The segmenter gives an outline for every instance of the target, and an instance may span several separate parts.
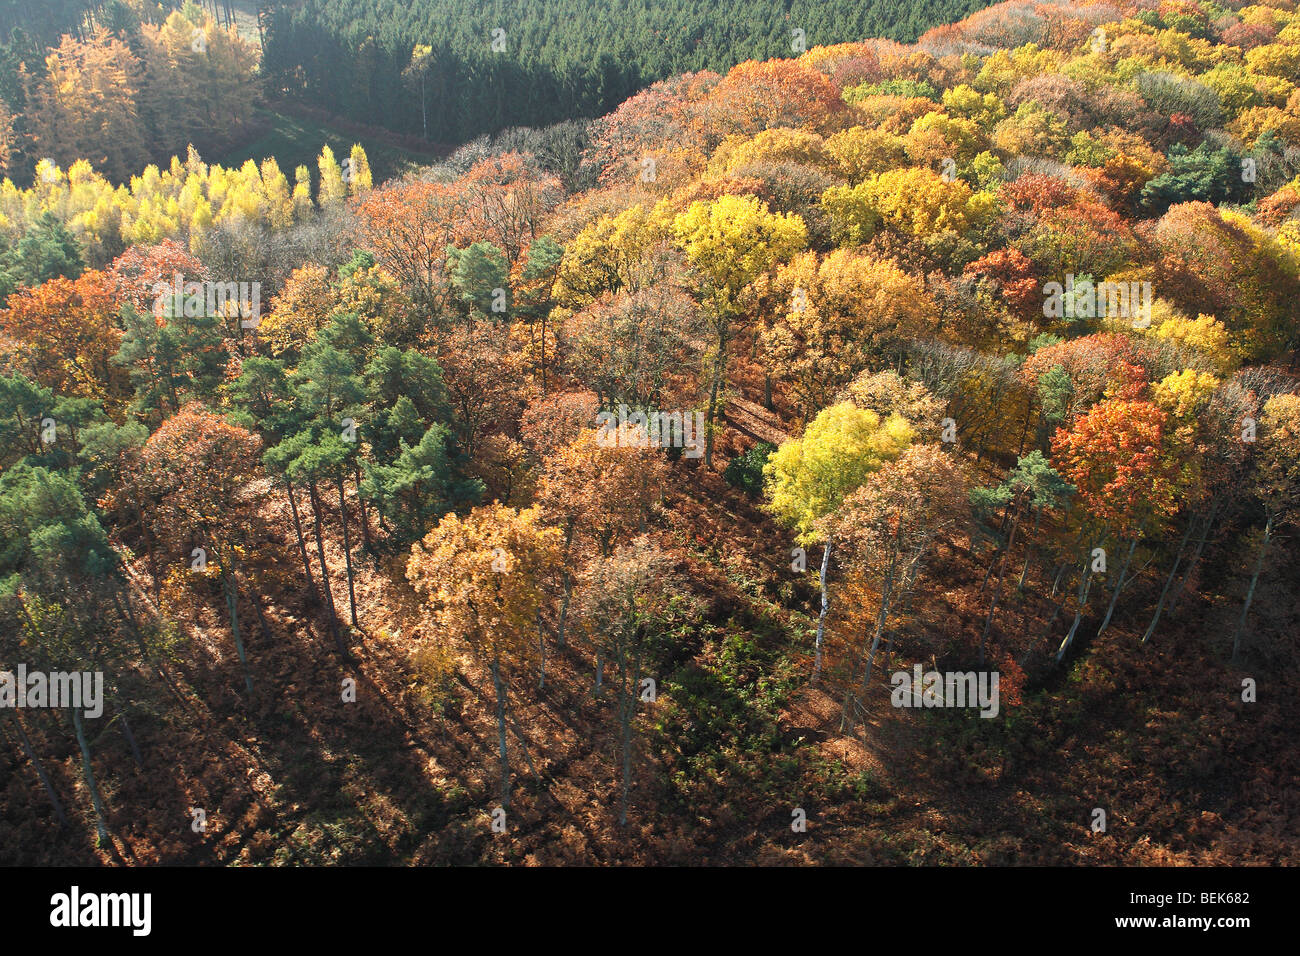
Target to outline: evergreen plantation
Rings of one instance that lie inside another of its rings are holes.
[[[608,112],[638,89],[676,74],[703,69],[725,70],[744,60],[794,56],[812,47],[874,36],[912,41],[926,29],[985,6],[982,0],[946,0],[912,3],[779,0],[683,0],[606,3],[593,0],[418,0],[382,0],[364,5],[341,0],[310,0],[304,3],[266,3],[264,72],[273,88],[352,118],[452,144],[511,126],[536,126]],[[422,100],[437,107],[422,111]]]

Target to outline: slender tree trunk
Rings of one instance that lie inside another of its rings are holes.
[[[287,481],[287,494],[291,509],[297,541],[308,585],[312,592],[317,591],[302,529],[299,511],[297,507],[292,481]]]
[[[1261,571],[1263,566],[1265,555],[1269,547],[1274,519],[1273,515],[1269,514],[1264,531],[1264,539],[1259,550],[1243,607],[1233,638],[1232,662],[1236,663],[1238,659],[1241,639]]]
[[[497,701],[497,714],[499,753],[500,762],[502,807],[508,810],[510,803],[510,786],[506,726],[506,693],[500,669],[500,661],[499,656],[494,659],[491,667]]]
[[[819,582],[821,601],[815,640],[815,656],[812,683],[816,684],[820,677],[822,666],[823,645],[825,620],[828,612],[829,602],[827,583],[828,569],[832,546],[830,538],[825,543],[819,576]]]
[[[999,570],[999,574],[992,599],[989,608],[981,635],[978,652],[978,667],[983,668],[985,660],[987,639],[1002,592],[1003,574],[1005,570],[1005,561]]]
[[[1201,557],[1215,519],[1220,507],[1221,499],[1216,499],[1193,554],[1183,575],[1179,581],[1170,600],[1169,611],[1171,615],[1175,612],[1185,592],[1187,583],[1191,578]]]
[[[1018,507],[1005,545],[1002,549],[998,559],[990,565],[985,577],[986,583],[995,563],[998,571],[995,587],[995,592],[992,599],[980,640],[978,659],[979,666],[983,667],[985,656],[986,639],[991,626],[995,610],[1000,600],[1007,561],[1015,542],[1016,535],[1020,520],[1020,513]],[[982,584],[980,594],[985,590]]]
[[[622,778],[621,785],[620,826],[627,826],[630,800],[632,731],[638,699],[640,676],[640,653],[634,655],[635,663],[631,677],[631,687],[628,689],[625,678],[621,727],[622,749]],[[626,671],[626,653],[620,646],[620,669]]]
[[[1058,649],[1056,656],[1057,663],[1063,659],[1064,654],[1072,643],[1081,621],[1082,615],[1087,605],[1093,575],[1090,562],[1091,553],[1085,560],[1085,567],[1080,580],[1078,594],[1078,602],[1074,619],[1068,632]]]
[[[572,544],[575,528],[575,521],[572,517],[566,521],[563,554],[564,565],[561,572],[562,597],[557,622],[557,644],[561,649],[566,646],[566,633],[567,616],[570,605],[574,584],[573,577],[568,568],[568,564],[571,557],[570,549]]]
[[[237,605],[238,591],[232,570],[224,559],[222,563],[223,580],[232,633],[243,672],[247,691],[251,699],[253,692],[253,684],[240,629]]]
[[[308,482],[309,497],[314,517],[314,535],[322,572],[323,592],[337,649],[342,657],[346,659],[350,657],[348,650],[342,639],[336,607],[333,598],[323,544],[322,529],[322,517],[318,493],[314,479]]]
[[[349,527],[347,517],[342,475],[341,470],[336,476],[342,522],[342,527],[349,600],[350,618],[352,627],[358,627],[353,577],[353,569],[351,560]]]
[[[374,554],[374,548],[370,532],[366,503],[362,495],[361,486],[362,482],[360,465],[354,460],[354,479],[361,516],[361,525],[363,540],[363,547],[367,553]]]
[[[141,661],[151,665],[163,684],[187,710],[192,707],[175,685],[161,664],[152,658],[145,644],[127,593],[125,583],[118,579],[118,591],[112,592],[114,603],[119,613],[130,623],[130,632],[135,638]]]
[[[546,652],[545,637],[540,607],[536,614],[536,626],[538,635],[540,667],[539,690],[544,689],[545,685],[546,669]]]
[[[1117,577],[1115,586],[1112,591],[1111,599],[1102,623],[1098,629],[1097,636],[1100,637],[1106,630],[1109,624],[1116,606],[1119,594],[1126,583],[1125,576],[1128,569],[1137,544],[1136,535],[1131,541],[1124,563]]]
[[[716,344],[717,350],[712,369],[710,393],[706,419],[706,441],[705,464],[706,471],[712,468],[715,424],[718,399],[726,364],[726,352],[729,336],[725,328],[719,331]]]
[[[544,398],[547,394],[547,376],[546,353],[546,326],[548,309],[543,308],[540,320],[541,328],[541,340],[540,353],[542,388],[542,394]]]
[[[567,568],[561,572],[562,590],[562,595],[557,624],[557,645],[562,648],[566,646],[566,629],[567,615],[572,597],[573,585],[572,577]]]
[[[1067,569],[1068,565],[1063,563],[1058,566],[1057,571],[1055,575],[1052,588],[1049,596],[1054,598],[1059,588],[1060,581],[1062,576]]]
[[[1027,550],[1025,561],[1017,586],[1017,593],[1022,592],[1024,589],[1028,573],[1034,554],[1034,549],[1033,542],[1037,537],[1040,525],[1041,517],[1041,507],[1035,510],[1035,518],[1034,525],[1029,546]]]
[[[897,539],[892,544],[888,566],[882,579],[880,606],[861,684],[863,700],[867,695],[875,658],[887,623],[891,600],[893,579],[897,565],[898,553]],[[851,686],[848,687],[844,701],[841,726],[845,733],[853,734],[856,723],[851,708],[855,700]]]
[[[915,582],[920,573],[922,567],[921,558],[924,548],[917,553],[916,559],[912,562],[906,574],[901,591],[902,601],[901,613],[905,617],[910,613],[911,599],[914,592]]]
[[[1054,627],[1055,622],[1060,615],[1068,598],[1063,596],[1061,601],[1056,604],[1052,617],[1050,619],[1046,628],[1046,632],[1050,633]],[[1058,570],[1058,576],[1064,572],[1064,566]]]
[[[977,598],[982,598],[994,569],[998,564],[1000,558],[1004,550],[1000,547],[995,549],[995,553],[992,559],[987,566],[977,593]]]
[[[74,708],[71,712],[76,737],[81,752],[83,775],[91,794],[92,804],[96,819],[97,845],[102,847],[110,841],[102,799],[94,777],[89,747],[86,739],[80,711]]]
[[[706,420],[706,443],[705,466],[706,470],[711,469],[714,443],[714,432],[717,403],[720,382],[718,369],[715,364],[711,385]]]
[[[1189,519],[1185,532],[1181,540],[1172,566],[1167,576],[1154,613],[1151,621],[1142,638],[1142,643],[1146,643],[1153,634],[1157,626],[1173,581],[1181,564],[1186,546],[1195,523],[1195,519]]]
[[[883,582],[881,596],[881,605],[862,683],[864,698],[868,688],[876,654],[884,632],[892,602],[893,580],[897,565],[898,550],[896,544]]]
[[[143,769],[143,761],[141,752],[136,739],[131,729],[126,712],[125,707],[123,707],[119,715],[124,736],[128,743],[133,755],[133,759],[139,769]]]
[[[43,765],[22,725],[19,713],[15,708],[14,713],[14,721],[22,748],[32,765],[40,781],[51,804],[60,827],[65,829],[69,824],[61,802]]]

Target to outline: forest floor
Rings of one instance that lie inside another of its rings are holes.
[[[120,726],[108,723],[93,741],[95,769],[107,806],[112,847],[95,849],[90,805],[70,732],[48,711],[22,717],[73,823],[61,832],[34,770],[8,731],[0,756],[0,864],[816,864],[1300,864],[1300,753],[1292,742],[1300,717],[1300,684],[1294,666],[1300,607],[1281,585],[1298,577],[1286,551],[1261,581],[1247,663],[1230,667],[1226,640],[1240,603],[1240,584],[1208,572],[1147,645],[1139,639],[1148,621],[1127,609],[1150,606],[1159,568],[1141,576],[1102,638],[1090,640],[1104,606],[1085,616],[1080,640],[1059,669],[1041,666],[1066,627],[1049,602],[1007,598],[991,637],[995,660],[1022,662],[1032,677],[1004,686],[1001,714],[891,708],[887,672],[963,658],[978,638],[988,603],[978,595],[985,560],[961,540],[938,553],[917,585],[915,619],[884,656],[863,728],[844,734],[834,667],[820,686],[810,685],[815,583],[790,571],[790,539],[752,499],[694,461],[674,464],[657,530],[682,548],[681,573],[706,608],[701,624],[683,631],[655,664],[659,699],[641,707],[629,825],[618,826],[619,772],[612,680],[597,694],[594,656],[576,631],[563,649],[548,642],[544,687],[534,666],[511,675],[510,696],[513,797],[504,834],[491,829],[499,788],[492,680],[483,662],[462,653],[451,679],[429,680],[421,651],[440,640],[419,626],[399,555],[354,555],[360,628],[349,633],[351,663],[339,657],[322,610],[309,605],[282,490],[266,499],[264,562],[247,570],[241,608],[256,694],[247,700],[218,589],[201,596],[166,670],[174,695],[153,675],[121,683],[143,760],[138,767]],[[751,423],[725,435],[720,447],[734,451],[783,431],[744,371],[727,417]],[[856,596],[846,594],[832,614],[828,661],[858,634]],[[336,605],[348,620],[340,525],[327,519],[325,536]],[[140,614],[150,611],[152,585],[142,558],[132,566]],[[1258,702],[1241,701],[1242,679],[1258,685]],[[356,703],[343,702],[344,679],[356,680]],[[1105,833],[1092,832],[1097,808],[1105,811]],[[806,833],[791,830],[799,809],[807,816]],[[193,829],[194,809],[204,810],[206,831]]]

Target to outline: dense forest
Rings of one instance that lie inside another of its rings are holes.
[[[285,171],[272,157],[224,167],[191,140],[213,122],[196,117],[275,79],[276,16],[264,60],[211,11],[192,5],[47,40],[45,68],[14,67],[25,104],[8,125],[13,177],[0,182],[0,863],[170,864],[1256,864],[1300,861],[1297,817],[1300,468],[1300,16],[1293,2],[1009,0],[908,41],[856,38],[783,55],[672,74],[594,118],[516,126],[466,142],[439,163],[381,181],[361,145]],[[366,55],[342,16],[374,5],[305,4],[346,57]],[[95,702],[53,695],[56,674],[99,675]],[[610,31],[571,9],[572,38]],[[764,21],[743,7],[730,26]]]
[[[880,0],[629,0],[613,4],[591,0],[290,0],[262,4],[267,82],[279,93],[362,120],[441,142],[457,142],[517,125],[534,126],[605,113],[648,84],[680,73],[704,69],[725,70],[744,60],[794,56],[812,47],[873,36],[912,40],[926,29],[986,6],[985,0],[920,0],[903,4]]]
[[[86,160],[116,184],[128,182],[150,162],[163,162],[191,146],[206,151],[228,148],[243,139],[262,89],[257,73],[259,49],[194,2],[179,11],[166,9],[160,4],[131,6],[122,0],[112,0],[85,11],[71,5],[80,15],[75,32],[64,32],[46,43],[20,27],[9,31],[0,50],[0,171],[26,185],[41,161],[67,167]]]

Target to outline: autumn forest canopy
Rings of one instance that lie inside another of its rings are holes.
[[[3,864],[1286,864],[1300,861],[1294,801],[1300,609],[1300,14],[1294,0],[1079,2],[629,4],[615,27],[597,3],[114,1],[0,6],[0,834]],[[265,127],[291,114],[355,138],[299,156]],[[102,698],[74,701],[48,674],[100,678]],[[372,143],[442,157],[380,170]]]

